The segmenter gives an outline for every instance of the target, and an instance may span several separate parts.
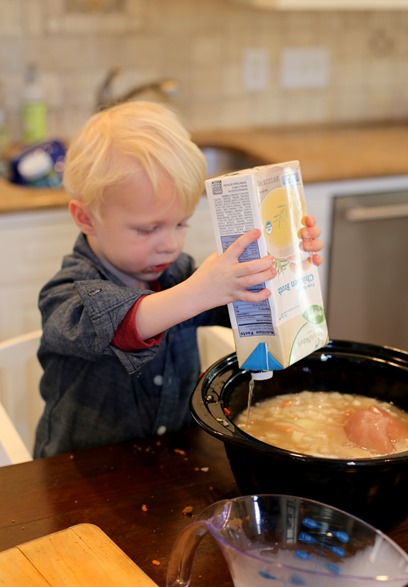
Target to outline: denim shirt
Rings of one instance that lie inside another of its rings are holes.
[[[124,352],[110,344],[115,332],[128,311],[139,297],[154,292],[137,289],[125,285],[102,264],[89,247],[84,235],[79,235],[71,255],[64,257],[61,269],[41,290],[39,300],[43,332],[38,358],[44,370],[39,389],[46,405],[37,429],[34,457],[38,458],[83,448],[151,436],[177,430],[192,423],[189,400],[199,378],[199,357],[196,336],[196,326],[216,324],[228,325],[227,308],[218,308],[181,323],[164,332],[160,344],[133,352]],[[187,279],[195,269],[193,258],[183,253],[159,278],[161,289],[167,289]]]

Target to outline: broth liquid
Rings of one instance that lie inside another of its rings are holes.
[[[248,399],[247,406],[246,423],[247,427],[249,425],[250,415],[250,411],[253,395],[254,387],[254,383],[255,385],[254,379],[251,378],[249,382],[249,386]]]

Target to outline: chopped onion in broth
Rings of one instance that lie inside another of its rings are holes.
[[[362,395],[344,394],[337,392],[304,392],[280,395],[252,405],[249,418],[246,410],[235,419],[235,424],[250,435],[266,443],[294,452],[328,458],[350,459],[367,458],[408,451],[408,413],[390,403],[379,401]]]

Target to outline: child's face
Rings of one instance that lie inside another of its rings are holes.
[[[180,254],[184,244],[187,222],[190,215],[180,203],[171,180],[165,176],[160,180],[158,193],[154,194],[151,184],[146,175],[142,173],[124,185],[107,190],[100,221],[93,219],[93,234],[88,234],[89,244],[98,257],[108,262],[119,271],[142,282],[148,282],[157,279]]]

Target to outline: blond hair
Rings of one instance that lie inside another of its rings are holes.
[[[64,173],[64,186],[71,198],[77,198],[84,202],[88,209],[99,215],[106,188],[121,184],[132,178],[137,170],[143,169],[151,182],[154,190],[158,188],[160,177],[166,172],[174,184],[181,202],[190,213],[194,210],[203,191],[206,174],[206,163],[202,152],[192,141],[188,132],[170,109],[158,103],[133,101],[120,104],[92,116],[69,146],[66,157]]]

